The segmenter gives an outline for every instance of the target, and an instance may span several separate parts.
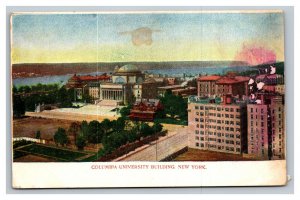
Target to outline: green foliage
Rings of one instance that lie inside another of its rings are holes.
[[[30,86],[26,86],[28,85],[17,87],[13,86],[12,90],[13,94],[13,97],[18,96],[19,96],[24,103],[26,112],[27,111],[34,111],[36,106],[39,104],[61,104],[61,107],[71,107],[72,105],[72,101],[74,98],[74,91],[73,89],[67,90],[63,87],[60,88],[58,84],[42,84],[38,83],[40,84]],[[18,110],[18,107],[16,107],[16,110]]]
[[[84,135],[79,135],[76,139],[75,143],[78,149],[79,150],[83,150],[86,145],[86,141],[84,137],[82,136]]]
[[[25,103],[23,99],[18,95],[14,95],[13,98],[13,116],[18,118],[23,116],[25,113]]]
[[[41,139],[41,134],[40,130],[38,130],[35,135],[36,140],[37,139]]]
[[[20,149],[31,154],[35,154],[48,156],[54,159],[56,159],[62,161],[75,161],[75,159],[86,155],[85,153],[81,152],[76,152],[64,149],[55,148],[41,145],[36,144],[30,145]]]
[[[112,130],[112,122],[108,119],[104,119],[101,123],[101,125],[105,135],[110,131]]]
[[[122,117],[126,118],[130,113],[130,111],[132,107],[133,106],[129,105],[120,109],[120,113],[121,117]]]
[[[162,98],[161,96],[160,99],[160,100],[162,104],[164,107],[164,113],[162,112],[158,114],[160,115],[156,118],[159,118],[166,115],[167,114],[171,116],[171,118],[175,118],[175,116],[179,117],[181,119],[187,119],[187,101],[185,98],[184,100],[182,96],[173,95],[171,91],[167,90]]]
[[[146,123],[142,122],[141,126],[140,127],[141,132],[142,136],[146,136],[151,135],[154,133],[154,129]]]
[[[104,132],[102,128],[100,123],[98,121],[94,120],[95,121],[91,121],[88,126],[88,133],[87,138],[88,142],[96,144],[96,143],[100,143],[104,134]]]
[[[154,133],[157,133],[162,131],[163,127],[159,122],[154,122],[153,126],[152,127],[154,131]]]
[[[187,126],[188,124],[188,123],[187,119],[177,119],[171,118],[167,117],[169,118],[158,118],[153,121],[157,123],[170,124],[174,124]]]
[[[84,120],[85,121],[82,121],[81,125],[80,134],[84,136],[86,139],[89,133],[89,129],[88,122]]]
[[[88,94],[84,93],[82,96],[82,102],[88,103],[92,103],[92,97]]]
[[[68,90],[67,91],[65,87],[61,87],[58,91],[57,98],[57,102],[59,102],[61,107],[72,107],[72,103],[74,92],[74,90],[72,89]]]
[[[57,131],[55,132],[54,136],[54,140],[56,144],[59,144],[63,146],[67,144],[68,140],[68,139],[65,129],[59,127]]]
[[[34,142],[23,140],[19,141],[14,141],[13,144],[13,149],[17,149],[16,148],[30,144],[31,144]]]
[[[103,146],[105,150],[107,153],[111,153],[114,150],[127,143],[128,141],[128,132],[126,131],[121,131],[119,132],[115,132],[109,135],[110,136],[105,136],[102,141]]]

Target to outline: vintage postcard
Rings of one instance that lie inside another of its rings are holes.
[[[57,13],[14,13],[11,17],[11,76],[12,114],[11,118],[12,164],[13,188],[141,187],[220,186],[270,186],[285,185],[287,181],[286,162],[285,92],[284,59],[284,13],[279,10],[232,10],[234,11],[161,12],[115,12]]]

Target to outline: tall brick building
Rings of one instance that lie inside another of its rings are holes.
[[[236,154],[240,154],[246,150],[247,146],[247,135],[246,112],[246,103],[233,99],[229,96],[222,98],[211,99],[192,96],[189,98],[188,109],[188,123],[189,145],[190,147],[205,150],[216,151]]]

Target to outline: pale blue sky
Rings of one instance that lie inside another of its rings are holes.
[[[283,43],[284,39],[283,30],[283,13],[190,13],[186,14],[50,14],[46,15],[36,14],[17,15],[13,16],[13,62],[19,63],[26,62],[75,62],[81,60],[85,62],[102,61],[108,62],[113,61],[130,61],[134,60],[139,61],[170,61],[179,59],[186,60],[227,60],[234,59],[234,54],[240,50],[244,43],[259,43],[276,52],[278,59],[283,60],[284,56]],[[160,30],[160,32],[153,33],[153,44],[149,47],[137,47],[132,44],[130,35],[120,35],[118,32],[131,31],[141,27],[148,27],[153,30]]]

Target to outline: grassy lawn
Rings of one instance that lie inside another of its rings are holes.
[[[73,161],[77,158],[87,155],[86,153],[77,152],[73,151],[67,150],[51,147],[41,146],[43,145],[32,144],[32,145],[21,148],[18,150],[15,151],[19,152],[17,151],[25,152],[31,154],[44,156],[54,158],[60,161]]]
[[[179,119],[179,120],[172,118],[157,118],[159,119],[155,119],[154,122],[156,122],[164,124],[169,124],[184,125],[188,125],[188,124],[187,120]]]

